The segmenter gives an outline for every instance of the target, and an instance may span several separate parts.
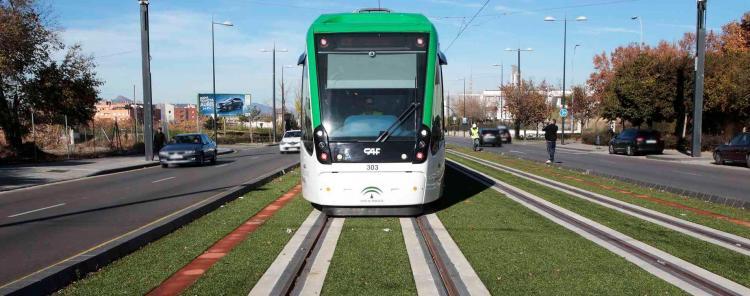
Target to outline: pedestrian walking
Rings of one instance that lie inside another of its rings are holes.
[[[163,132],[161,127],[159,127],[157,131],[154,135],[153,142],[153,152],[152,159],[153,161],[153,156],[157,156],[160,150],[164,147],[166,140],[166,138]]]
[[[556,120],[552,119],[547,126],[544,127],[543,130],[545,134],[546,145],[548,154],[549,154],[549,159],[545,162],[548,164],[554,163],[554,159],[556,146],[557,134],[558,128],[556,124]]]

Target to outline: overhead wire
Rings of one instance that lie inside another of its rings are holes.
[[[454,38],[449,44],[444,51],[448,51],[452,46],[455,42],[458,39],[474,20],[484,9],[488,4],[491,0],[486,0],[484,3],[471,18],[469,21],[464,24],[462,28],[460,28],[457,34]]]

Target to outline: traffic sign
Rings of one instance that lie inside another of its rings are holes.
[[[560,116],[564,118],[567,117],[568,113],[568,110],[565,108],[561,108],[559,114]]]

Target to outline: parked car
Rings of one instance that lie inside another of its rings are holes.
[[[501,138],[504,143],[511,144],[512,140],[512,136],[510,132],[508,127],[503,125],[499,125],[498,128],[500,135]]]
[[[206,134],[178,134],[168,144],[159,151],[159,159],[162,167],[166,169],[169,165],[192,164],[202,165],[207,162],[215,165],[217,158],[217,148],[216,143],[211,140]]]
[[[624,130],[613,138],[609,143],[609,154],[624,153],[630,156],[641,154],[652,153],[659,154],[663,153],[664,147],[664,142],[659,132],[645,129],[629,128]]]
[[[284,135],[282,139],[279,144],[279,149],[282,154],[293,151],[299,152],[301,147],[301,130],[288,130]]]
[[[479,128],[479,145],[482,146],[488,145],[497,146],[502,146],[502,141],[499,129],[493,128]]]
[[[227,112],[241,109],[243,105],[243,100],[240,98],[231,98],[219,103],[218,102],[218,107],[219,111],[223,112]]]
[[[716,164],[735,163],[744,163],[750,168],[750,133],[746,132],[747,133],[741,133],[732,138],[727,144],[721,145],[714,149],[713,156]]]

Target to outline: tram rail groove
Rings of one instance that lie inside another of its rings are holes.
[[[722,231],[692,222],[623,201],[557,181],[535,175],[513,168],[499,164],[457,151],[448,152],[497,170],[502,171],[533,182],[597,204],[646,221],[650,222],[707,242],[720,246],[750,257],[750,239]]]
[[[622,257],[652,274],[693,295],[750,295],[750,289],[669,254],[561,207],[464,165],[453,161],[446,161],[446,165],[476,181],[494,189],[533,211],[570,230]]]
[[[429,253],[437,272],[437,275],[440,280],[440,284],[448,296],[460,295],[455,283],[448,270],[446,260],[438,250],[438,246],[429,232],[430,228],[425,216],[422,216],[412,219],[416,225],[422,240],[424,241],[426,249]],[[432,278],[436,278],[434,274]]]

